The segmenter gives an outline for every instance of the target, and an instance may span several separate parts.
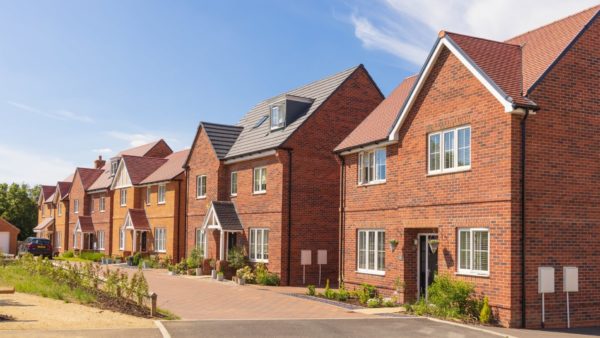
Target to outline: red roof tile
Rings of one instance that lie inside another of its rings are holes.
[[[15,229],[20,233],[21,231],[19,228],[2,218],[0,216],[0,224],[4,225],[5,226],[13,227]]]
[[[132,184],[136,185],[140,184],[143,180],[149,176],[169,160],[161,158],[143,157],[123,155],[122,159],[127,169]]]
[[[184,172],[183,166],[188,156],[190,149],[186,149],[172,154],[166,157],[166,162],[155,171],[147,177],[140,183],[144,184],[153,183],[171,180],[172,179]]]
[[[93,232],[95,232],[93,221],[91,216],[78,216],[78,220],[76,226],[76,230],[80,230],[78,232],[88,233]]]
[[[72,183],[70,182],[58,182],[57,185],[57,190],[60,195],[62,201],[63,199],[64,201],[68,197]]]
[[[121,151],[116,157],[120,157],[124,155],[137,156],[144,156],[156,146],[160,143],[167,143],[162,139],[156,141],[136,147]]]
[[[41,187],[41,191],[42,197],[44,202],[53,195],[56,189],[56,186],[52,186],[42,185]]]
[[[384,140],[387,140],[389,132],[393,125],[397,115],[402,107],[418,76],[414,75],[407,78],[397,87],[393,90],[391,94],[376,107],[336,148],[335,151],[340,151],[362,145]]]
[[[131,226],[132,226],[134,230],[141,231],[150,231],[151,229],[144,209],[129,209],[128,211],[131,222]]]
[[[78,171],[85,191],[87,191],[92,184],[98,179],[103,172],[102,169],[81,168],[77,168],[76,171]]]

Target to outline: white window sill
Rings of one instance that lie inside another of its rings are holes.
[[[98,212],[103,213],[105,212],[105,210],[101,210]]]
[[[206,199],[206,195],[202,196],[198,196],[197,195],[196,200],[199,200]]]
[[[386,180],[380,180],[378,181],[374,181],[366,183],[360,183],[356,185],[359,187],[365,187],[384,184],[386,183]]]
[[[262,195],[266,194],[266,190],[264,191],[255,191],[254,190],[253,195]]]
[[[471,169],[471,167],[469,166],[467,167],[462,167],[455,169],[448,169],[441,171],[432,171],[434,172],[429,171],[427,175],[428,177],[431,176],[436,176],[440,175],[457,173],[470,171]]]
[[[230,194],[230,197],[237,197],[237,193],[235,194]]]
[[[457,271],[459,272],[455,272],[455,275],[459,276],[478,277],[489,278],[490,275],[489,272],[485,273],[486,272],[479,272],[461,271]]]
[[[381,276],[385,276],[385,271],[369,270],[362,270],[360,269],[355,271],[356,273],[372,275]]]
[[[157,250],[154,252],[161,253],[166,253],[166,250]]]
[[[167,203],[165,202],[158,202],[157,205],[164,205]]]
[[[124,204],[121,204],[120,207],[125,207],[128,205]]]
[[[250,259],[249,261],[253,263],[267,263],[269,262],[267,258],[267,260],[261,259]]]

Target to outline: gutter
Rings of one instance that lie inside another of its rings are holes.
[[[338,264],[339,262],[338,271],[338,285],[341,286],[344,280],[344,272],[343,274],[345,252],[344,243],[344,232],[345,224],[344,220],[345,212],[345,193],[345,159],[342,155],[338,154],[338,157],[340,161],[340,188],[339,195],[340,193],[339,212],[339,255]]]
[[[521,238],[521,278],[522,316],[522,328],[525,328],[526,324],[526,283],[525,279],[526,275],[526,257],[525,259],[526,251],[525,247],[526,243],[526,228],[525,224],[526,220],[526,216],[525,211],[526,211],[525,190],[526,184],[525,186],[526,152],[526,122],[529,115],[529,110],[525,110],[525,114],[521,120],[521,190],[521,231],[522,231]]]
[[[176,216],[178,220],[176,227],[176,235],[175,239],[177,242],[179,244],[180,240],[179,239],[180,234],[181,212],[180,213],[181,207],[181,184],[182,180],[176,180],[178,181],[177,202],[177,214]],[[177,252],[176,252],[178,260],[180,257],[181,259],[181,251],[179,245],[178,245],[176,245]],[[185,258],[185,253],[184,256]]]
[[[183,244],[184,254],[184,258],[187,254],[187,245],[188,223],[188,218],[187,211],[188,205],[187,201],[189,196],[188,197],[189,177],[189,166],[185,166],[185,183],[186,181],[185,190],[185,199],[186,201],[184,207],[184,235],[185,233]]]
[[[287,286],[291,285],[291,249],[292,239],[291,241],[292,233],[291,229],[292,227],[292,205],[291,201],[292,197],[292,154],[293,148],[280,148],[288,152],[288,155],[288,191],[288,204],[287,208],[288,214],[288,224],[287,229],[288,235],[287,242]]]

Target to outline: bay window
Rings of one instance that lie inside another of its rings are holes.
[[[470,126],[466,126],[433,133],[428,135],[428,174],[434,174],[464,170],[470,169],[471,163],[471,130]]]

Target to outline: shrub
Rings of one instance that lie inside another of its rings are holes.
[[[254,283],[255,281],[255,275],[252,271],[251,267],[249,266],[243,266],[245,267],[239,269],[236,271],[236,275],[238,278],[242,278],[244,279],[246,283]]]
[[[330,288],[330,284],[329,279],[327,279],[324,293],[325,298],[330,299],[335,299],[337,298],[337,294],[335,291]]]
[[[247,258],[245,254],[244,249],[243,247],[236,246],[229,250],[227,261],[229,266],[236,270],[241,268],[245,266],[247,262]]]
[[[255,270],[256,279],[256,283],[263,285],[265,285],[276,286],[280,284],[280,278],[277,274],[269,272],[265,265],[261,263],[257,263]]]
[[[73,258],[74,256],[74,252],[71,250],[64,252],[61,254],[62,257],[67,258]]]
[[[492,318],[491,313],[491,309],[489,305],[489,300],[487,296],[485,296],[483,300],[483,304],[480,312],[479,319],[482,324],[488,324],[490,323]]]
[[[84,251],[80,253],[79,258],[90,261],[97,262],[101,261],[104,256],[105,256],[103,253],[99,252],[94,252]]]
[[[336,295],[336,299],[340,301],[347,301],[350,296],[350,294],[345,288],[343,282],[342,282],[339,287]]]
[[[444,317],[459,318],[469,316],[476,318],[479,314],[479,309],[478,302],[473,298],[474,292],[474,286],[470,283],[463,281],[454,279],[447,275],[436,275],[433,283],[428,288],[428,301],[435,306],[433,308],[433,314],[437,316]]]
[[[133,266],[139,266],[140,261],[141,257],[141,253],[138,252],[133,255],[132,262]]]
[[[315,296],[316,294],[316,290],[314,285],[308,285],[308,289],[307,294],[311,296]]]
[[[396,302],[393,298],[390,298],[382,300],[381,305],[385,307],[394,307],[396,306]]]
[[[358,299],[361,304],[367,304],[368,300],[370,299],[377,298],[378,294],[377,290],[375,286],[368,284],[364,283],[359,286],[359,288],[356,292]]]
[[[376,308],[381,306],[381,299],[379,298],[370,298],[372,299],[368,299],[366,303],[367,307],[372,308]]]
[[[200,248],[201,247],[195,246],[192,250],[188,259],[188,266],[191,268],[195,268],[200,267],[203,261],[203,254]]]

